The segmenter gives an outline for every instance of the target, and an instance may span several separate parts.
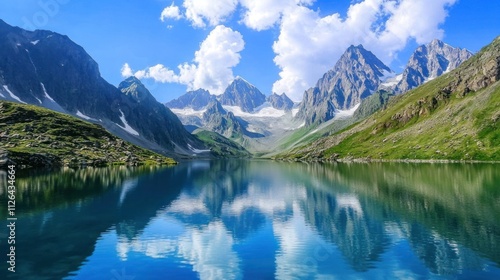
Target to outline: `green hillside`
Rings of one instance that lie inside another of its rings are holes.
[[[237,143],[217,133],[205,130],[199,129],[193,132],[195,135],[209,147],[213,156],[217,158],[249,158],[253,155],[243,147]]]
[[[392,98],[387,106],[366,119],[331,136],[325,137],[285,153],[280,154],[277,158],[309,160],[389,159],[436,160],[469,160],[496,161],[500,160],[500,131],[498,122],[500,115],[500,38],[496,38],[493,42],[452,72],[435,79],[405,94]]]
[[[0,162],[5,162],[6,150],[9,159],[15,162],[20,167],[25,167],[78,166],[84,165],[95,166],[103,166],[113,164],[134,165],[155,164],[175,164],[174,160],[130,144],[108,133],[101,126],[83,121],[71,116],[31,105],[24,105],[0,100],[0,154],[3,155]]]

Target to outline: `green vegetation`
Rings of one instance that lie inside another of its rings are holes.
[[[224,137],[217,133],[205,130],[197,129],[193,133],[210,148],[211,152],[215,157],[220,158],[247,158],[251,157],[251,153],[237,143],[229,139]]]
[[[500,161],[500,130],[497,123],[500,118],[500,65],[500,39],[496,39],[493,43],[454,71],[427,83],[405,94],[390,99],[387,106],[370,117],[331,136],[326,137],[278,156],[280,158],[311,160],[389,159],[434,160],[467,160]]]
[[[67,115],[30,105],[23,105],[10,102],[0,101],[0,149],[8,150],[8,157],[20,167],[25,167],[74,166],[141,165],[176,164],[174,160],[130,144],[112,135],[96,124],[89,123]]]

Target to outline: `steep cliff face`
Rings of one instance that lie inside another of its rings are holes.
[[[231,84],[227,87],[225,91],[222,95],[218,97],[219,102],[223,105],[234,106],[240,107],[242,111],[247,112],[252,112],[266,101],[265,95],[261,93],[258,89],[247,81],[240,77],[236,77]]]
[[[403,93],[439,76],[456,68],[461,64],[472,56],[472,53],[465,49],[455,48],[442,42],[442,41],[436,39],[428,44],[418,47],[411,57],[403,73],[401,79],[395,88],[395,92],[399,93]]]
[[[381,107],[377,103],[383,104],[383,109],[348,129],[321,139],[297,149],[283,156],[304,159],[350,160],[354,158],[427,160],[431,159],[456,160],[473,160],[496,161],[500,160],[500,131],[497,124],[500,118],[500,38],[497,38],[477,54],[463,63],[456,69],[422,85],[402,95],[398,95],[389,102],[383,100],[387,98],[381,95],[380,103],[376,99],[371,105],[367,104],[367,114],[371,111],[370,107]]]
[[[284,93],[280,95],[279,95],[275,93],[267,97],[266,101],[270,103],[272,107],[276,109],[288,111],[292,109],[294,105],[293,101]]]
[[[202,148],[203,144],[198,139],[187,133],[176,116],[154,99],[144,86],[136,81],[127,81],[121,88],[128,88],[124,93],[104,80],[100,75],[97,63],[78,45],[65,36],[53,32],[39,30],[32,32],[11,26],[0,20],[0,90],[0,99],[31,104],[70,114],[85,120],[100,124],[117,136],[145,148],[168,154],[190,154],[189,146]]]
[[[336,64],[334,68],[327,72],[317,83],[315,87],[306,91],[303,98],[298,115],[299,118],[303,118],[308,124],[324,122],[334,117],[336,110],[346,110],[353,107],[363,99],[369,96],[378,88],[385,76],[393,72],[385,65],[372,53],[364,49],[362,45],[349,47]]]
[[[197,90],[188,92],[178,98],[164,104],[169,108],[174,108],[178,109],[191,108],[195,110],[201,110],[212,101],[216,99],[216,97],[210,94],[209,91],[202,89]]]

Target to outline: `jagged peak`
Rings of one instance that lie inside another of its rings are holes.
[[[136,77],[134,76],[130,76],[121,82],[118,87],[119,89],[126,88],[127,88],[135,84],[135,85],[144,87],[144,86],[140,80]]]
[[[362,44],[357,44],[359,45],[351,45],[347,48],[346,52],[349,52],[362,50],[366,50]]]
[[[344,62],[344,65],[346,61],[354,60],[359,61],[360,59],[365,60],[374,70],[379,71],[382,76],[385,69],[388,73],[393,71],[386,65],[374,54],[370,51],[365,49],[362,44],[356,46],[352,45],[348,48],[337,62],[335,66],[331,71],[340,71]]]
[[[201,88],[197,88],[199,89],[188,91],[187,93],[191,92],[194,93],[206,93],[211,94],[208,90]]]
[[[134,76],[130,76],[120,83],[118,87],[119,90],[126,95],[133,97],[134,99],[138,101],[151,100],[156,100],[153,96],[140,80],[136,77]]]
[[[433,39],[428,45],[435,46],[441,46],[441,47],[445,45],[445,43],[439,39],[435,38],[437,39]]]
[[[247,81],[247,80],[242,77],[238,75],[238,76],[235,77],[232,83],[242,82],[249,85],[249,86],[256,87],[251,83]]]
[[[211,100],[205,108],[206,110],[206,112],[210,113],[219,112],[225,114],[226,112],[219,101],[215,99],[213,100]]]

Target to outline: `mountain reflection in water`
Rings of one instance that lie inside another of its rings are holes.
[[[411,164],[404,163],[338,164],[314,164],[232,160],[187,162],[170,168],[113,168],[70,170],[26,174],[18,176],[17,273],[13,279],[52,279],[65,277],[79,279],[117,279],[128,275],[137,279],[236,279],[347,278],[351,277],[372,278],[500,278],[500,169],[494,164]],[[1,204],[6,205],[6,185],[2,185]],[[1,208],[1,217],[6,219],[6,208]]]

